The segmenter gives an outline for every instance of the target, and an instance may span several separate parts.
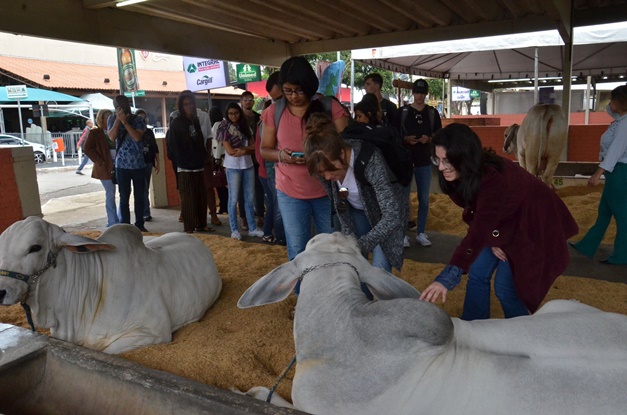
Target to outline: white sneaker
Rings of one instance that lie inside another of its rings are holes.
[[[234,231],[233,233],[232,231],[231,238],[238,240],[241,240],[241,236],[239,232],[238,231]]]
[[[250,236],[259,237],[263,237],[264,235],[263,231],[261,229],[257,228],[256,228],[253,230],[248,232],[249,237]]]
[[[432,245],[427,236],[425,233],[420,233],[420,234],[416,236],[416,241],[423,246],[430,246]]]
[[[403,243],[403,248],[409,248],[410,246],[409,240],[408,236],[404,236]]]

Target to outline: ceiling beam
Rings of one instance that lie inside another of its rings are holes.
[[[81,1],[71,0],[40,1],[36,0],[3,1],[2,14],[11,18],[0,18],[0,31],[6,32],[75,42],[120,47],[127,47],[165,53],[275,66],[279,66],[289,56],[287,43],[227,32],[211,28],[196,26],[191,30],[189,24],[154,17],[117,8],[87,9]]]

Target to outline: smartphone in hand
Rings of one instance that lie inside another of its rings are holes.
[[[304,158],[304,153],[302,152],[292,152],[291,155],[291,157],[296,158]]]

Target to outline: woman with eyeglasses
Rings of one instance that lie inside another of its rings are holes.
[[[333,231],[331,216],[331,203],[319,181],[308,174],[303,155],[303,144],[305,137],[305,124],[314,112],[325,112],[326,103],[336,129],[340,133],[348,124],[347,114],[339,102],[327,98],[319,99],[316,94],[319,82],[314,70],[306,59],[300,56],[290,58],[282,64],[279,75],[279,81],[284,97],[271,105],[262,115],[263,128],[262,132],[261,153],[263,159],[277,163],[275,167],[277,198],[284,225],[289,261],[304,250],[311,236],[312,220],[318,233],[329,233]],[[280,118],[275,123],[275,114]]]
[[[372,264],[389,272],[394,268],[401,269],[403,262],[403,247],[404,227],[407,220],[407,205],[403,186],[393,182],[393,175],[379,149],[374,147],[373,152],[364,169],[365,182],[361,182],[355,175],[354,166],[362,149],[368,144],[361,140],[343,140],[326,114],[312,114],[307,124],[306,136],[304,150],[307,168],[310,175],[319,178],[331,200],[344,233],[354,235],[365,257],[372,251]]]
[[[241,108],[237,103],[232,102],[228,104],[226,111],[227,116],[219,125],[216,134],[216,140],[224,145],[225,153],[224,166],[226,170],[227,181],[229,190],[228,209],[229,222],[232,233],[230,237],[241,241],[241,237],[238,227],[237,209],[238,197],[241,188],[243,189],[245,214],[250,227],[248,235],[258,237],[264,237],[263,230],[256,228],[254,213],[255,178],[252,157],[254,153],[254,142],[252,134]]]
[[[462,320],[486,319],[490,317],[490,296],[492,275],[496,269],[494,284],[495,293],[501,304],[506,318],[520,316],[535,312],[556,278],[564,271],[569,262],[567,239],[578,232],[578,226],[562,200],[541,181],[511,161],[496,155],[493,150],[483,148],[478,136],[466,125],[452,124],[437,132],[433,138],[432,163],[437,166],[440,187],[455,203],[464,208],[463,219],[469,226],[467,233],[455,251],[449,263],[421,295],[420,299],[436,303],[441,298],[445,302],[447,292],[459,284],[462,274],[469,273]]]

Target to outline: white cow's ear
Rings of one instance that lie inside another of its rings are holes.
[[[293,290],[300,276],[300,271],[292,261],[276,268],[261,278],[245,291],[239,300],[237,304],[239,308],[246,308],[279,302],[287,297]]]
[[[368,287],[377,300],[387,300],[397,298],[414,298],[418,299],[420,295],[419,291],[403,280],[389,273],[382,269],[374,267],[369,267],[369,268],[360,273],[360,278]]]
[[[89,238],[64,232],[56,241],[59,247],[63,247],[74,253],[88,253],[103,250],[114,250],[116,246]]]

